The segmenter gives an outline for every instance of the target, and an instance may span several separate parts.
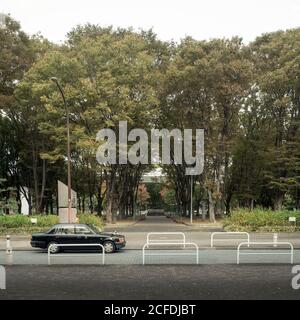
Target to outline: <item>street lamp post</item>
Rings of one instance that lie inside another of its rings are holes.
[[[69,118],[69,111],[64,94],[64,93],[56,77],[52,77],[51,79],[57,86],[59,90],[63,100],[65,109],[66,110],[67,126],[67,159],[68,157],[67,164],[68,186],[68,223],[71,223],[71,207],[72,203],[71,184],[71,164],[70,145],[70,137]]]

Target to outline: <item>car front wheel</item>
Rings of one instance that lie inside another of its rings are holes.
[[[50,242],[47,247],[49,252],[49,246],[50,248],[50,252],[51,254],[55,254],[59,252],[60,250],[59,245],[58,247],[56,242]]]
[[[115,246],[113,242],[111,241],[105,241],[103,245],[105,252],[106,253],[113,253],[115,250]]]

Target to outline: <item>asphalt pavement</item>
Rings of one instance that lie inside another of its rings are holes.
[[[196,250],[188,248],[184,249],[179,249],[169,248],[168,250],[162,249],[150,248],[145,250],[145,264],[196,264]],[[240,263],[255,264],[255,263],[286,264],[290,264],[290,250],[273,249],[253,250],[246,250],[242,252],[252,253],[249,255],[242,255],[240,258]],[[7,255],[4,251],[0,252],[0,265],[48,265],[48,256],[46,251],[37,249],[34,251],[14,251],[12,255]],[[84,252],[75,254],[70,252],[70,253],[57,254],[51,255],[50,263],[54,265],[79,265],[102,264],[102,253],[92,254]],[[199,264],[237,264],[237,249],[215,250],[206,249],[198,251],[199,257]],[[105,254],[105,265],[142,265],[143,259],[142,250],[125,250],[127,249],[111,254]],[[295,250],[293,255],[295,264],[300,264],[300,250]]]
[[[300,291],[292,288],[291,283],[294,276],[291,272],[291,265],[202,265],[198,266],[192,265],[156,265],[140,266],[134,265],[88,266],[59,266],[15,265],[6,267],[7,282],[6,290],[0,290],[0,300],[9,299],[51,299],[55,300],[72,299],[82,300],[87,299],[115,300],[132,299],[144,300],[148,299],[159,300],[163,299],[190,300],[197,300],[214,299],[218,300],[235,299],[300,299]]]

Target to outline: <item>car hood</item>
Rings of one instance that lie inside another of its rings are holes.
[[[36,237],[43,236],[47,233],[36,233],[32,234],[32,237]]]

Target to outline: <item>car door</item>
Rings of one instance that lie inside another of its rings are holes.
[[[93,233],[90,229],[85,226],[84,226],[79,225],[75,227],[75,231],[77,240],[77,243],[86,244],[92,243],[91,242],[91,237],[93,234]]]
[[[97,243],[97,240],[95,243],[94,235],[95,235],[93,231],[86,226],[82,225],[79,225],[75,227],[75,231],[77,240],[77,243],[84,244],[88,244]],[[95,249],[95,247],[89,246],[82,246],[83,249]]]
[[[76,237],[75,230],[75,226],[73,225],[62,225],[58,227],[57,227],[55,232],[55,236],[54,238],[55,242],[59,243],[60,244],[75,244],[77,240]]]

